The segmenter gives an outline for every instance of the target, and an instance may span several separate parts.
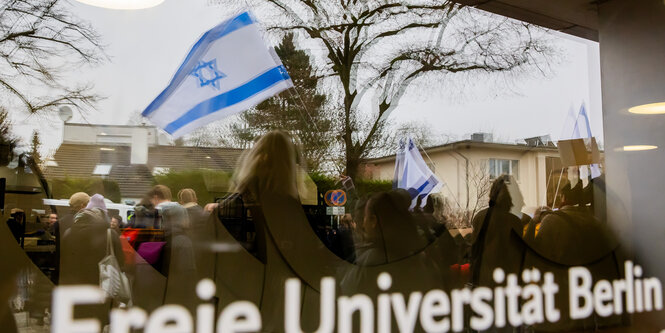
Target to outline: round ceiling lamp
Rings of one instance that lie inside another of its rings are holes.
[[[656,103],[641,105],[633,107],[628,110],[630,113],[639,114],[665,114],[665,102],[663,103]]]
[[[626,145],[628,146],[624,146],[614,150],[618,151],[631,152],[642,151],[653,150],[658,148],[658,146],[652,145]]]
[[[76,0],[79,2],[90,5],[105,8],[111,9],[128,10],[133,10],[144,9],[154,7],[159,5],[165,1],[163,0]]]

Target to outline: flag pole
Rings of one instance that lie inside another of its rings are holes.
[[[544,194],[544,198],[545,204],[544,202],[543,206],[547,206],[547,190],[549,187],[553,171],[553,168],[551,168],[549,173],[546,184],[546,186]]]
[[[553,200],[551,209],[554,209],[554,205],[555,205],[558,193],[558,192],[562,177],[565,167],[562,167],[559,179],[557,185],[557,186]]]

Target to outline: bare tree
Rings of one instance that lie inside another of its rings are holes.
[[[487,160],[482,160],[469,163],[469,179],[467,180],[466,187],[467,193],[471,198],[467,198],[466,209],[469,215],[469,221],[481,210],[489,206],[489,195],[492,183],[489,171],[488,162]]]
[[[446,202],[447,219],[452,227],[457,228],[468,228],[472,226],[473,217],[479,212],[489,206],[489,194],[492,182],[489,171],[487,160],[468,162],[465,168],[465,175],[464,184],[466,192],[466,198],[449,198]]]
[[[68,10],[68,2],[61,0],[6,0],[0,3],[0,65],[0,89],[4,96],[2,104],[8,108],[17,104],[24,110],[33,113],[44,110],[52,110],[66,104],[84,111],[100,98],[91,93],[91,85],[70,86],[62,82],[63,73],[71,72],[84,64],[98,63],[104,59],[98,35],[88,24],[71,15]]]
[[[9,116],[8,112],[0,106],[0,166],[6,166],[13,158],[14,154],[14,150],[19,143],[19,141],[16,137],[12,132],[12,127],[13,125]]]
[[[384,146],[389,115],[409,87],[413,85],[424,89],[438,87],[454,74],[480,79],[496,74],[504,80],[516,75],[533,72],[546,73],[548,64],[555,50],[548,43],[543,30],[515,20],[501,18],[446,0],[343,0],[339,1],[319,0],[250,0],[251,4],[271,32],[299,32],[314,44],[312,54],[317,55],[317,63],[322,75],[333,77],[332,84],[341,92],[340,101],[343,117],[340,139],[344,147],[345,173],[354,178],[360,164],[375,148]],[[374,109],[371,113],[359,112],[359,106],[366,97],[371,99],[371,104]]]

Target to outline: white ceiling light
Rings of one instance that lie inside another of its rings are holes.
[[[111,9],[134,10],[150,8],[161,4],[165,0],[76,0],[82,3],[94,6],[106,8]]]
[[[652,145],[628,145],[620,148],[617,148],[616,151],[624,151],[628,152],[635,151],[640,151],[653,150],[658,148],[658,146]]]
[[[665,102],[661,102],[663,103],[658,103],[646,104],[633,107],[628,110],[630,113],[639,114],[665,114]]]

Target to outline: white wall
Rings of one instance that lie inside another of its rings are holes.
[[[615,229],[625,248],[630,248],[632,243],[636,256],[661,278],[665,278],[665,267],[663,263],[665,228],[663,217],[663,192],[665,188],[665,176],[662,170],[665,160],[665,115],[638,115],[627,112],[627,108],[648,103],[665,102],[665,3],[661,0],[614,0],[599,4],[600,26],[600,49],[603,96],[603,109],[606,144],[605,154],[606,167],[608,220]],[[659,149],[637,152],[620,151],[622,146],[637,144],[657,145]]]

